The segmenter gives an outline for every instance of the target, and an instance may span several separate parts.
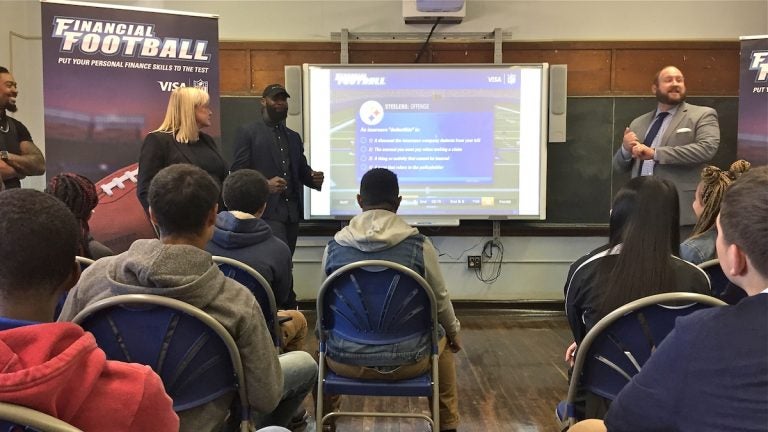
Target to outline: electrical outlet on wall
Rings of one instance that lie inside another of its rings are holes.
[[[476,256],[472,255],[474,256],[468,256],[467,259],[468,268],[471,269],[480,269],[481,267],[481,256]]]

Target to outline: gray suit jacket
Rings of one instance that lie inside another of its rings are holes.
[[[717,112],[712,108],[693,105],[683,102],[671,120],[656,149],[654,175],[670,180],[677,186],[680,202],[680,225],[693,225],[697,221],[691,206],[694,199],[695,190],[700,179],[700,174],[705,164],[711,160],[717,152],[720,140],[720,133]],[[635,158],[624,159],[620,145],[613,158],[613,168],[620,172],[631,171],[632,178],[639,175],[640,164]],[[639,137],[644,137],[655,115],[655,110],[633,120],[629,127]]]

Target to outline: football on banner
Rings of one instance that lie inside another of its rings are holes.
[[[146,213],[137,198],[138,162],[118,170],[98,181],[96,185],[99,201],[89,222],[90,232],[95,239],[110,248],[116,253],[124,252],[136,239],[157,237]]]

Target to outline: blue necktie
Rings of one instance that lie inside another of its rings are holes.
[[[651,147],[653,146],[653,142],[657,135],[665,118],[669,113],[667,112],[661,112],[657,115],[656,119],[652,125],[645,138],[644,143],[646,146]],[[640,175],[652,175],[655,161],[651,160],[641,161],[640,170]]]

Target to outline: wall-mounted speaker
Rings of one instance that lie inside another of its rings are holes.
[[[303,120],[302,111],[303,107],[302,76],[302,67],[297,65],[284,65],[285,87],[290,96],[289,101],[289,105],[288,116],[286,120],[286,125],[291,129],[297,132],[303,139]]]
[[[548,142],[566,142],[566,127],[567,105],[567,65],[550,65],[549,94],[550,98],[549,105],[549,127]]]

